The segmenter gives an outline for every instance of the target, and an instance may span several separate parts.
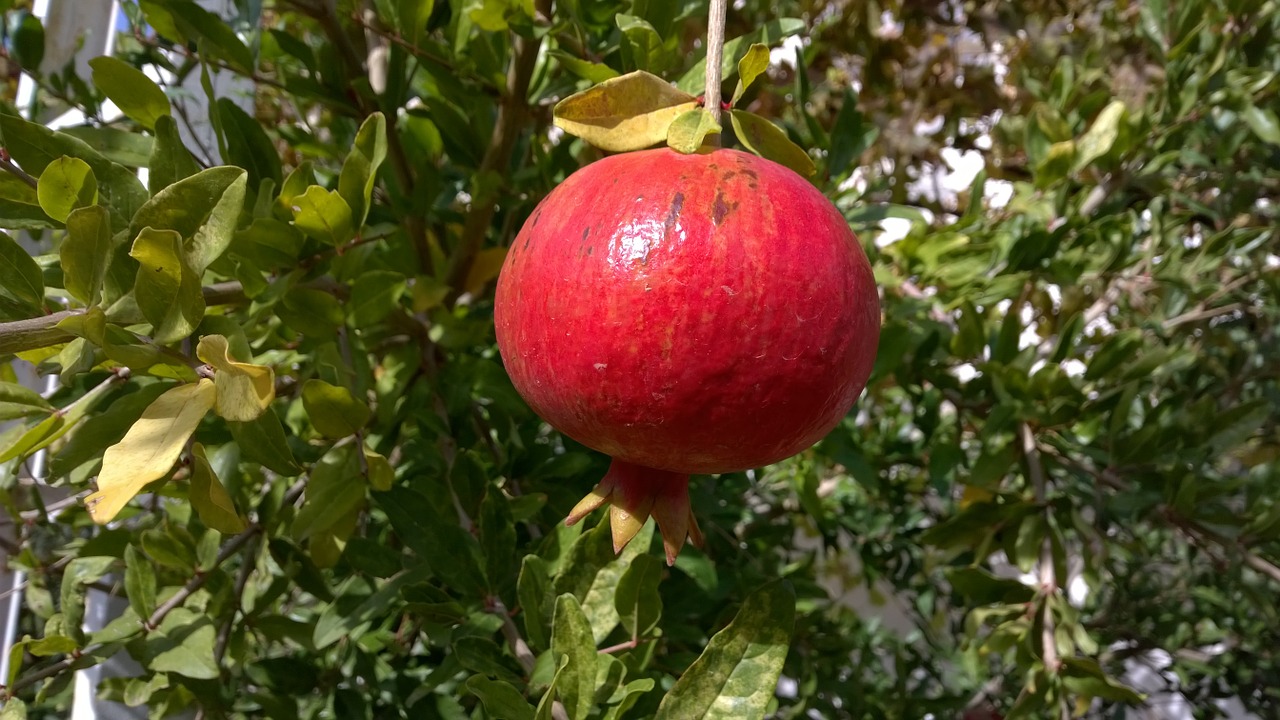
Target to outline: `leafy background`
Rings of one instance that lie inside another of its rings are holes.
[[[699,93],[706,5],[676,0],[237,1],[225,22],[188,0],[126,1],[115,53],[84,72],[42,66],[43,28],[23,2],[4,2],[9,101],[1,115],[0,225],[44,238],[43,256],[0,236],[0,350],[61,378],[48,399],[21,390],[7,368],[0,403],[0,499],[18,529],[8,564],[28,572],[22,642],[12,655],[6,716],[64,717],[72,671],[124,651],[143,662],[141,677],[105,681],[98,692],[160,716],[186,708],[203,717],[972,717],[1159,717],[1174,702],[1207,719],[1235,706],[1269,718],[1280,712],[1276,595],[1280,562],[1277,201],[1280,189],[1279,13],[1273,0],[736,3],[729,12],[730,62],[756,41],[775,47],[769,77],[744,99],[811,152],[823,188],[862,236],[883,289],[884,331],[872,384],[849,418],[815,449],[771,468],[695,480],[691,495],[709,542],[667,570],[641,540],[615,560],[602,527],[564,528],[558,521],[604,471],[605,459],[548,430],[513,393],[492,341],[492,284],[507,244],[540,197],[599,152],[550,128],[556,100],[621,72],[644,68]],[[214,378],[274,376],[196,414],[193,441],[163,446],[180,463],[104,528],[76,501],[50,509],[29,476],[83,499],[105,453],[161,394],[208,371],[197,340],[222,335],[241,370],[219,365]],[[128,598],[129,610],[102,630],[82,630],[86,587]],[[49,118],[75,107],[90,121],[54,132],[17,114]],[[14,106],[18,76],[36,80],[34,107]]]

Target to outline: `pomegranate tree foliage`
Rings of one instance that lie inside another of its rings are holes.
[[[99,694],[163,714],[187,707],[206,717],[462,718],[939,717],[994,711],[1009,717],[1123,717],[1180,700],[1208,719],[1228,697],[1266,718],[1280,713],[1280,568],[1277,339],[1280,19],[1274,1],[739,3],[729,13],[726,89],[749,46],[800,35],[742,102],[810,150],[821,186],[861,233],[883,287],[884,333],[871,387],[844,424],[813,450],[771,468],[695,480],[691,492],[709,544],[665,568],[648,533],[614,558],[604,524],[567,528],[558,521],[605,470],[606,459],[546,429],[513,392],[493,346],[492,282],[513,232],[553,185],[599,153],[549,132],[554,101],[623,72],[643,69],[700,92],[704,4],[673,0],[244,2],[225,24],[187,0],[124,1],[130,25],[87,77],[45,67],[40,22],[6,2],[9,60],[37,78],[39,118],[76,106],[95,120],[55,132],[18,118],[11,98],[0,117],[7,172],[0,176],[0,226],[41,236],[49,253],[32,258],[9,236],[0,237],[0,356],[16,355],[62,380],[47,399],[17,385],[10,369],[0,387],[0,498],[20,530],[8,563],[29,572],[4,717],[66,715],[72,671],[127,652],[144,666],[138,678],[105,680]],[[931,173],[959,151],[979,152],[987,169],[956,195],[940,193]],[[128,610],[104,628],[82,629],[87,589],[127,598]],[[210,95],[207,117],[191,117],[189,99],[228,86],[215,77],[242,76],[254,99]],[[24,476],[47,467],[47,485],[93,501],[47,508]],[[910,222],[904,239],[877,243],[884,218]],[[161,89],[137,70],[152,64],[174,79]],[[1137,690],[1126,685],[1144,663],[1161,670]],[[184,132],[190,123],[212,124],[207,143]],[[100,123],[108,99],[127,117]]]

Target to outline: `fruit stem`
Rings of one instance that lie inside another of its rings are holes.
[[[722,78],[721,69],[723,54],[727,8],[727,0],[710,0],[709,20],[707,36],[707,50],[705,68],[705,99],[704,108],[709,111],[717,123],[721,123],[721,88]],[[709,137],[709,141],[714,139]]]

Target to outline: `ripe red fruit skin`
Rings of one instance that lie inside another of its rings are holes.
[[[686,156],[664,148],[609,156],[572,174],[537,206],[512,244],[498,282],[495,312],[498,345],[514,386],[538,414],[561,432],[622,462],[682,474],[734,472],[775,462],[813,445],[843,418],[869,379],[879,337],[880,308],[872,270],[854,234],[833,204],[803,178],[776,163],[732,149]]]

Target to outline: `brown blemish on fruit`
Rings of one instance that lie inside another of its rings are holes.
[[[722,191],[717,190],[716,196],[712,208],[712,218],[715,225],[719,226],[731,209],[729,205],[725,203]]]
[[[586,227],[583,231],[581,241],[585,243],[590,233],[590,227]]]
[[[683,192],[676,192],[673,198],[670,210],[664,221],[664,238],[673,231],[678,220],[683,206],[684,198]]]

